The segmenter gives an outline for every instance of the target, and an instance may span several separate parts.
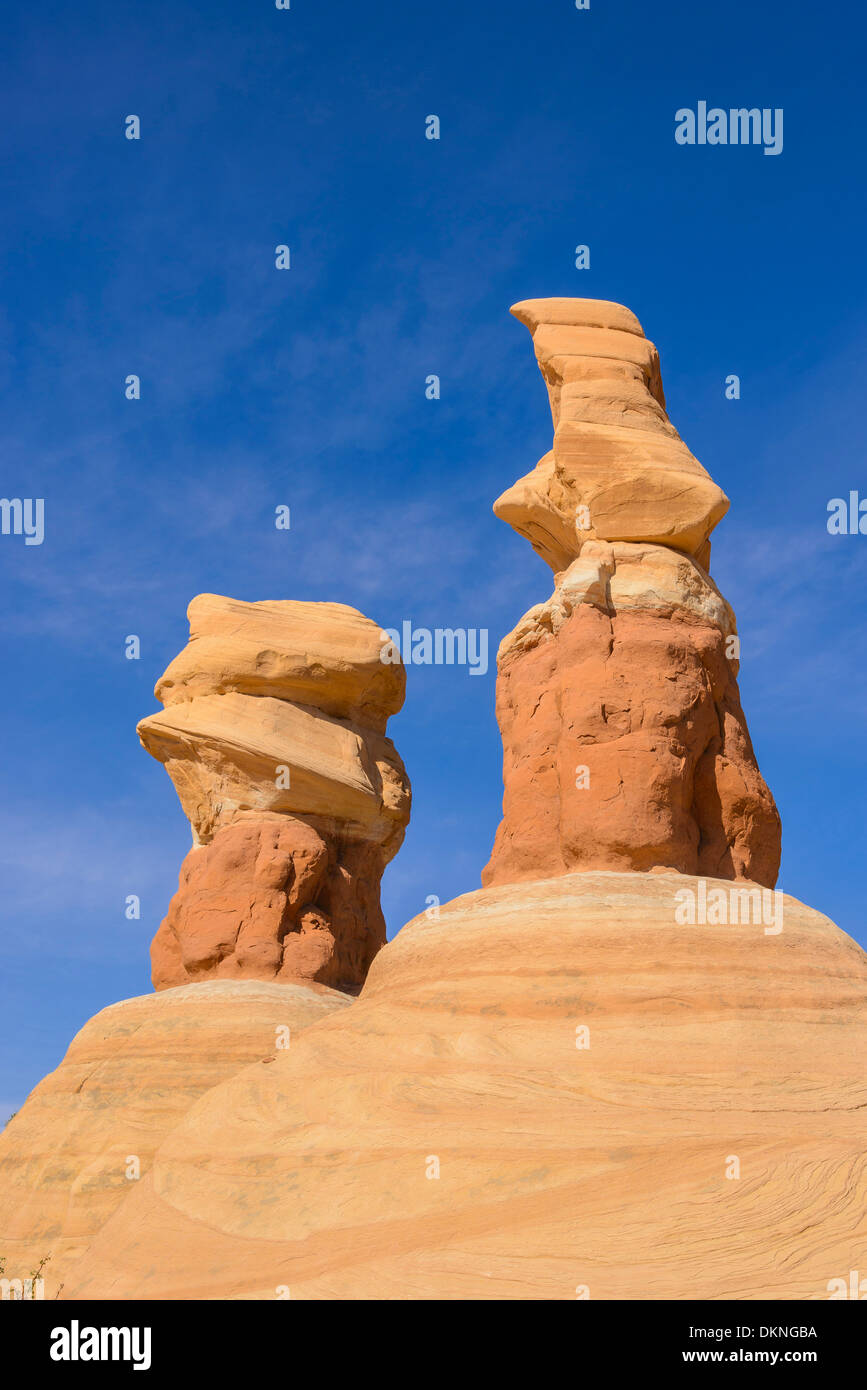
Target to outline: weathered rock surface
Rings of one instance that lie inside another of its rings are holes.
[[[536,642],[539,628],[555,634],[580,603],[588,603],[613,617],[614,613],[645,613],[679,622],[697,622],[715,626],[725,639],[737,633],[734,613],[706,572],[690,557],[660,545],[586,541],[579,558],[557,577],[554,593],[547,601],[532,608],[501,644],[501,653]],[[737,656],[732,657],[733,669],[737,671]]]
[[[660,868],[774,885],[780,867],[781,837],[779,814],[756,763],[735,680],[738,661],[727,652],[727,640],[735,637],[734,615],[704,571],[689,558],[662,547],[588,542],[579,559],[561,576],[551,600],[532,609],[502,643],[498,657],[497,714],[504,745],[504,817],[482,882],[486,885],[592,869],[645,871]]]
[[[310,824],[287,816],[265,821],[239,821],[220,830],[208,846],[192,850],[182,866],[180,887],[151,946],[152,974],[155,988],[214,978],[309,980],[350,992],[358,988],[386,936],[379,898],[381,858],[376,846],[335,836],[324,837]]]
[[[496,501],[494,512],[526,537],[557,574],[571,565],[587,539],[660,543],[695,556],[708,567],[710,532],[728,509],[728,499],[684,444],[667,418],[657,350],[645,337],[637,318],[622,306],[594,300],[540,299],[514,305],[511,312],[531,330],[538,363],[548,389],[555,431],[553,450]]]
[[[155,695],[167,707],[204,695],[235,693],[266,696],[314,707],[326,714],[384,732],[389,715],[398,712],[404,702],[406,675],[403,664],[384,664],[381,659],[382,640],[379,626],[348,605],[287,600],[247,602],[212,594],[195,596],[188,608],[190,639],[186,648],[174,659],[156,685]]]
[[[385,663],[381,628],[344,605],[282,601],[247,603],[214,595],[201,595],[189,605],[191,640],[157,683],[156,694],[167,706],[137,726],[142,745],[168,770],[193,831],[194,848],[183,866],[179,890],[152,946],[154,986],[161,989],[211,977],[313,980],[356,992],[386,934],[378,897],[382,871],[401,845],[410,810],[410,787],[402,761],[384,731],[388,715],[401,707],[406,672],[393,653]]]
[[[131,1161],[138,1160],[140,1174],[146,1175],[161,1140],[203,1093],[233,1073],[291,1043],[300,1029],[351,1003],[349,997],[324,987],[242,981],[216,981],[126,1000],[100,1011],[75,1036],[60,1066],[37,1086],[22,1108],[0,1135],[0,1254],[6,1262],[6,1277],[27,1279],[45,1256],[45,1297],[53,1299],[98,1230],[136,1186]]]
[[[867,956],[826,918],[786,896],[779,935],[760,924],[677,926],[675,893],[701,884],[679,874],[575,874],[475,892],[409,924],[377,957],[359,1001],[306,1031],[274,1064],[248,1067],[204,1096],[165,1139],[148,1174],[104,1226],[63,1294],[71,1298],[276,1298],[281,1285],[295,1299],[574,1299],[582,1287],[595,1299],[824,1299],[831,1279],[867,1267],[867,1164],[864,1141]],[[743,893],[727,880],[705,888]]]
[[[409,790],[404,767],[390,740],[383,735],[283,700],[230,693],[197,697],[144,719],[137,728],[142,742],[150,753],[167,767],[198,843],[208,843],[217,830],[250,813],[276,812],[315,815],[346,824],[354,834],[381,843],[390,858],[402,841],[409,810]]]

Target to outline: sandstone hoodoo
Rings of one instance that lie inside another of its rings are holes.
[[[657,355],[628,309],[593,301],[541,300],[519,305],[548,384],[556,428],[554,451],[496,505],[554,569],[554,595],[529,611],[500,646],[497,707],[504,744],[504,817],[483,887],[414,919],[380,950],[379,877],[406,824],[410,791],[384,725],[403,697],[403,669],[381,661],[381,630],[339,605],[245,604],[204,595],[191,605],[191,641],[157,686],[165,711],[142,722],[142,741],[167,767],[193,828],[194,845],[153,955],[158,994],[107,1011],[89,1024],[0,1140],[0,1236],[32,1269],[51,1238],[68,1252],[62,1298],[365,1299],[821,1299],[867,1264],[867,1159],[864,1142],[867,955],[826,917],[777,890],[780,818],[758,770],[738,697],[735,616],[709,576],[710,534],[727,501],[667,421]],[[127,1153],[144,1155],[140,1180],[121,1183],[118,1164]],[[273,1046],[278,1024],[291,1024],[292,1047]]]
[[[583,870],[674,870],[774,885],[780,864],[780,824],[776,806],[757,766],[737,688],[738,644],[734,614],[708,575],[711,530],[727,509],[728,500],[681,441],[666,415],[658,355],[629,310],[606,302],[555,299],[526,301],[511,310],[532,332],[537,359],[549,391],[555,428],[554,451],[495,504],[495,511],[530,541],[556,572],[554,594],[529,611],[502,643],[498,655],[497,712],[504,743],[504,816],[483,881],[487,885]]]
[[[354,609],[339,604],[278,601],[251,603],[205,594],[189,604],[190,642],[157,683],[155,692],[166,708],[138,724],[142,745],[166,766],[192,827],[194,846],[182,867],[180,886],[152,946],[153,982],[157,989],[213,978],[311,980],[346,991],[357,992],[386,935],[378,894],[382,871],[401,845],[410,810],[410,788],[403,765],[385,731],[387,719],[404,703],[405,673],[402,663],[382,662],[382,629]]]
[[[164,1140],[147,1175],[105,1226],[77,1270],[70,1297],[269,1298],[288,1286],[292,1298],[815,1299],[867,1259],[867,1173],[863,1137],[867,956],[825,917],[771,887],[779,864],[779,816],[758,770],[738,697],[735,617],[708,575],[711,531],[727,502],[667,421],[657,355],[629,310],[602,302],[549,300],[520,305],[548,383],[557,432],[553,454],[496,505],[555,570],[555,593],[520,620],[499,651],[498,708],[505,753],[505,813],[483,888],[414,919],[377,956],[358,1001],[304,1031],[296,1048],[213,1087]]]

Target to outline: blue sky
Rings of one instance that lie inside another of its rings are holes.
[[[783,886],[863,941],[867,537],[827,535],[827,500],[866,486],[863,416],[865,345],[862,10],[850,4],[596,0],[583,12],[570,1],[359,5],[356,0],[294,0],[288,12],[264,0],[38,7],[10,0],[0,70],[3,142],[0,343],[2,495],[46,498],[45,544],[0,536],[3,774],[0,820],[0,1013],[3,1023],[0,1111],[15,1109],[88,1017],[109,1002],[149,990],[148,945],[174,890],[190,832],[165,771],[138,746],[135,721],[155,708],[153,681],[186,640],[185,606],[197,591],[349,602],[383,624],[490,628],[492,647],[551,587],[549,570],[491,511],[491,501],[550,446],[551,418],[526,331],[506,313],[512,301],[537,295],[589,295],[628,303],[660,349],[670,416],[733,503],[715,536],[713,575],[737,611],[742,642],[741,693],[761,766],[783,813]],[[499,817],[502,772],[492,670],[482,679],[460,668],[412,667],[405,710],[389,727],[414,782],[413,824],[383,887],[390,934],[425,905],[477,887]],[[676,109],[710,105],[784,108],[784,149],[681,147],[674,140]],[[274,530],[274,506],[291,505],[292,531]],[[142,920],[124,919],[126,894],[142,896]],[[275,270],[274,247],[291,246],[292,270]],[[127,374],[141,375],[141,401],[124,399]],[[123,658],[128,633],[141,636],[141,661]],[[123,138],[127,114],[141,117],[141,141]],[[741,400],[724,399],[727,374],[741,376]],[[442,377],[441,400],[424,398],[428,373]],[[574,268],[575,245],[591,246],[590,270]],[[441,140],[424,139],[427,115],[441,117]]]

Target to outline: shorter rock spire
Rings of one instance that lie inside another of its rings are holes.
[[[378,891],[384,867],[399,849],[409,817],[410,787],[402,761],[384,732],[388,717],[402,706],[406,673],[401,663],[383,662],[381,629],[356,610],[340,604],[273,601],[250,603],[204,593],[189,605],[190,641],[157,683],[155,692],[166,708],[138,724],[142,745],[167,768],[193,830],[194,847],[182,866],[180,885],[152,945],[153,984],[160,989],[217,977],[314,981],[351,992],[357,991],[386,935]]]

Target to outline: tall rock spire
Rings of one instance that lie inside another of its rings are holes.
[[[555,430],[553,450],[496,502],[494,512],[527,538],[555,572],[554,594],[529,611],[501,645],[498,657],[497,714],[504,742],[504,817],[482,882],[487,885],[586,870],[670,870],[775,885],[781,857],[778,810],[757,766],[737,688],[738,646],[734,614],[708,575],[711,530],[728,508],[728,500],[679,437],[666,415],[658,355],[629,309],[603,301],[552,299],[524,301],[511,312],[532,331],[536,356],[549,391]]]

